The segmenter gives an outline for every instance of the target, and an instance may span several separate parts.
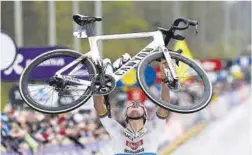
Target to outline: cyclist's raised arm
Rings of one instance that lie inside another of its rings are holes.
[[[161,83],[161,98],[169,104],[170,102],[170,96],[168,87],[163,83]],[[157,112],[157,116],[162,119],[164,119],[168,117],[169,113],[169,111],[163,108],[159,107],[158,106]],[[165,75],[164,70],[164,66],[168,64],[164,61],[161,61],[160,67],[161,73],[161,77],[162,79]]]
[[[112,138],[113,137],[117,137],[121,132],[121,131],[123,128],[117,121],[113,119],[108,117],[108,111],[104,103],[104,96],[93,96],[94,102],[94,108],[95,108],[98,115],[103,126]]]
[[[94,107],[99,117],[101,118],[105,117],[108,113],[108,111],[104,103],[104,96],[93,96],[94,103]]]

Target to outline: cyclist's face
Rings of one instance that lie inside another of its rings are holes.
[[[127,112],[128,113],[126,113],[128,117],[134,117],[132,118],[139,117],[140,117],[144,115],[144,111],[143,107],[142,107],[138,104],[132,104],[132,105],[128,107]]]

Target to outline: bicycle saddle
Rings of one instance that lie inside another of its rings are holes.
[[[83,26],[85,24],[91,23],[96,21],[100,21],[103,19],[100,17],[92,17],[86,16],[79,14],[75,14],[74,16],[73,14],[73,19],[78,25]]]

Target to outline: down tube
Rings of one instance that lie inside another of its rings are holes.
[[[142,50],[133,57],[119,69],[115,72],[112,75],[116,81],[116,82],[120,80],[126,73],[138,65],[141,61],[143,59],[151,53],[158,49],[158,47],[159,47],[157,43],[153,41],[149,44]]]

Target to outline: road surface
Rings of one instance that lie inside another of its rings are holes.
[[[252,122],[252,110],[251,112],[252,104],[252,97],[251,97],[243,103],[237,107],[233,109],[226,115],[221,118],[220,119],[210,123],[203,131],[182,145],[177,148],[171,155],[252,155],[252,143],[251,139],[252,133],[252,127],[250,123]]]

